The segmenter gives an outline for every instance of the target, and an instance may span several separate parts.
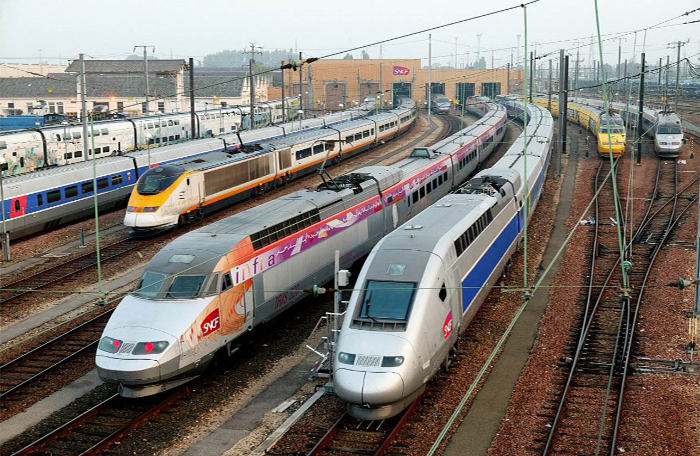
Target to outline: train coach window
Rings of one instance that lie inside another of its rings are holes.
[[[363,137],[365,137],[365,138],[369,136],[370,134],[369,130],[367,130],[363,132]]]
[[[60,190],[55,190],[47,192],[47,200],[48,204],[51,204],[60,201],[61,197],[61,193]]]
[[[64,153],[64,159],[68,160],[73,158],[73,153],[69,152],[68,153]]]
[[[439,299],[444,302],[445,301],[447,297],[447,293],[445,283],[442,283],[439,293]]]
[[[172,120],[168,120],[168,122],[167,120],[168,126],[173,126],[174,124]]]
[[[56,141],[60,142],[61,140],[61,136],[60,134],[56,134],[55,137],[56,137]]]
[[[79,132],[72,132],[72,135],[73,139],[80,139],[81,137],[81,133]]]
[[[122,176],[123,175],[119,174],[111,177],[111,183],[114,187],[114,185],[118,185],[122,183]]]
[[[80,150],[76,151],[75,150],[74,156],[75,158],[79,158],[83,156],[83,152]]]
[[[354,138],[351,134],[350,136],[346,136],[345,141],[347,143],[352,143],[354,140]]]
[[[362,138],[362,133],[357,133],[354,135],[354,139],[357,140],[361,140]]]
[[[109,182],[108,178],[99,178],[97,182],[98,190],[101,189],[103,189],[109,187]]]
[[[324,152],[324,145],[322,144],[318,144],[313,147],[313,154],[318,154]]]
[[[109,152],[110,150],[110,146],[105,146],[102,148],[102,152],[105,153]]]
[[[44,203],[43,198],[43,194],[37,194],[37,205],[39,206],[43,206]]]
[[[7,143],[4,141],[0,141],[0,150],[4,150],[7,149]]]
[[[174,278],[166,296],[167,298],[184,299],[193,298],[198,296],[205,280],[206,276],[202,275],[196,275],[188,276],[177,276]]]
[[[224,291],[232,287],[233,285],[232,279],[230,273],[225,273],[222,278],[221,291]]]
[[[92,193],[93,191],[93,181],[86,181],[88,182],[83,182],[81,185],[81,192],[84,194]]]
[[[108,128],[102,128],[101,130],[101,134],[104,135],[108,135],[109,133],[109,132]]]
[[[78,189],[77,185],[73,185],[65,188],[65,196],[66,198],[70,198],[74,197],[78,195]]]
[[[373,127],[371,130],[371,135],[374,135],[375,133],[375,131]]]

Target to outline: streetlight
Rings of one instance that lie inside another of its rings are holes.
[[[302,122],[304,111],[300,109],[297,112],[299,119],[299,130],[301,130],[302,126]]]
[[[340,111],[343,111],[344,107],[344,104],[343,103],[339,103],[338,106]]]

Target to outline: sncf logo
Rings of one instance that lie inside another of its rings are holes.
[[[450,335],[453,329],[453,325],[452,312],[450,312],[446,318],[444,323],[443,326],[443,335],[445,339]]]
[[[408,68],[400,66],[394,66],[393,69],[393,74],[396,75],[408,75],[410,71]]]
[[[217,330],[220,326],[220,322],[219,309],[217,308],[208,315],[202,323],[201,326],[203,336],[207,336],[209,334]]]

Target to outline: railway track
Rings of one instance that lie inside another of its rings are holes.
[[[344,413],[309,452],[307,456],[318,456],[328,454],[369,454],[378,456],[385,454],[396,437],[413,414],[421,399],[419,398],[405,410],[394,417],[384,420],[361,420]]]
[[[617,239],[617,221],[611,187],[609,182],[596,199],[594,236],[588,285],[582,296],[582,313],[577,330],[570,335],[568,352],[561,362],[567,369],[566,377],[555,394],[559,396],[558,405],[554,408],[546,439],[541,442],[541,453],[614,454],[624,402],[624,394],[634,348],[634,332],[645,288],[648,284],[655,257],[664,245],[672,229],[697,198],[685,198],[689,203],[680,211],[678,205],[682,194],[693,187],[698,178],[682,189],[678,189],[677,163],[658,160],[654,191],[639,226],[635,229],[622,221],[623,232],[632,233],[632,242],[625,245],[625,257],[631,262],[628,266],[628,284],[623,283]],[[595,189],[599,188],[602,177],[608,174],[610,167],[608,160],[601,162],[595,181]]]
[[[0,366],[0,409],[3,419],[12,414],[9,410],[19,403],[23,406],[28,402],[37,401],[41,396],[42,382],[54,381],[60,385],[59,377],[68,375],[76,368],[75,364],[91,363],[100,335],[114,309],[110,309],[102,312],[93,318],[57,336],[46,342],[23,353],[19,356]]]
[[[189,388],[183,388],[163,394],[141,399],[137,401],[123,398],[118,395],[114,395],[21,449],[12,455],[46,454],[57,455],[81,455],[96,454],[107,449],[130,431],[159,413],[172,406],[188,392]]]

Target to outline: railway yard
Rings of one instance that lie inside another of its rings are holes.
[[[516,6],[501,0],[470,6],[470,15],[416,31],[413,23],[394,37],[372,20],[396,14],[377,3],[373,15],[342,10],[345,23],[367,23],[343,44],[335,40],[340,27],[315,20],[313,34],[302,27],[289,49],[277,50],[250,42],[250,48],[212,52],[204,37],[210,30],[192,22],[187,49],[169,27],[159,27],[160,35],[125,27],[132,38],[159,45],[135,46],[126,58],[87,26],[102,54],[89,46],[66,64],[51,43],[41,43],[39,65],[21,62],[28,49],[0,55],[0,455],[319,456],[700,455],[700,51],[697,30],[685,41],[677,39],[699,18],[700,7],[669,4],[670,18],[656,17],[644,8],[629,14],[629,0],[587,5],[534,0]],[[289,18],[253,4],[238,11],[222,4],[216,14],[256,25],[266,13],[265,39],[287,41]],[[0,15],[27,24],[26,12],[11,1],[0,6]],[[325,15],[303,3],[293,19]],[[475,24],[498,24],[499,33],[485,33]],[[62,19],[54,4],[44,12]],[[545,17],[568,17],[562,25]]]
[[[530,281],[536,281],[571,228],[578,227],[541,292],[534,295],[494,364],[486,362],[523,302],[520,286],[523,268],[522,250],[515,254],[509,269],[461,338],[460,352],[446,372],[430,383],[426,392],[405,412],[389,420],[365,421],[345,415],[343,402],[333,395],[319,395],[323,382],[305,380],[314,358],[304,346],[318,318],[333,307],[331,298],[310,298],[286,313],[285,321],[273,321],[246,337],[240,353],[216,361],[203,376],[181,389],[137,401],[119,397],[113,386],[95,380],[93,361],[98,338],[117,300],[112,297],[133,287],[147,259],[180,233],[290,192],[322,182],[315,174],[216,214],[211,218],[150,239],[133,239],[121,226],[122,211],[102,215],[102,270],[106,303],[96,301],[94,240],[88,235],[85,247],[76,246],[77,226],[89,229],[89,221],[16,242],[10,274],[3,274],[2,417],[5,429],[15,434],[3,442],[4,453],[38,448],[41,453],[68,454],[96,451],[123,454],[138,452],[192,453],[209,452],[285,454],[368,451],[392,454],[427,454],[436,441],[438,454],[462,454],[464,442],[469,441],[474,453],[517,454],[524,449],[537,454],[548,446],[557,454],[588,445],[606,445],[615,431],[618,447],[652,454],[663,452],[650,429],[664,433],[675,454],[691,454],[698,440],[700,376],[685,351],[690,293],[664,285],[692,274],[694,226],[697,208],[698,162],[690,157],[697,147],[692,135],[677,160],[658,160],[646,143],[641,167],[621,158],[617,171],[621,206],[625,211],[625,235],[640,258],[633,262],[631,309],[620,309],[619,288],[602,286],[605,280],[617,280],[615,212],[608,178],[594,207],[586,207],[610,169],[609,161],[598,158],[590,133],[570,125],[570,151],[563,159],[561,179],[551,165],[540,204],[530,226],[529,249]],[[459,129],[456,117],[435,117],[433,126],[422,116],[412,131],[400,139],[331,169],[335,175],[365,165],[395,162],[415,145],[435,142]],[[518,124],[511,122],[502,144],[483,167],[489,168],[522,131]],[[611,371],[610,358],[631,357],[628,372]],[[473,393],[464,396],[484,366],[488,367]],[[626,347],[608,343],[625,337],[632,342]],[[622,409],[617,404],[622,383],[626,387]],[[276,399],[282,404],[274,410],[260,410]],[[577,337],[588,338],[580,351]],[[293,424],[281,426],[295,412]],[[570,286],[590,281],[589,288]],[[283,397],[270,392],[279,387]]]

